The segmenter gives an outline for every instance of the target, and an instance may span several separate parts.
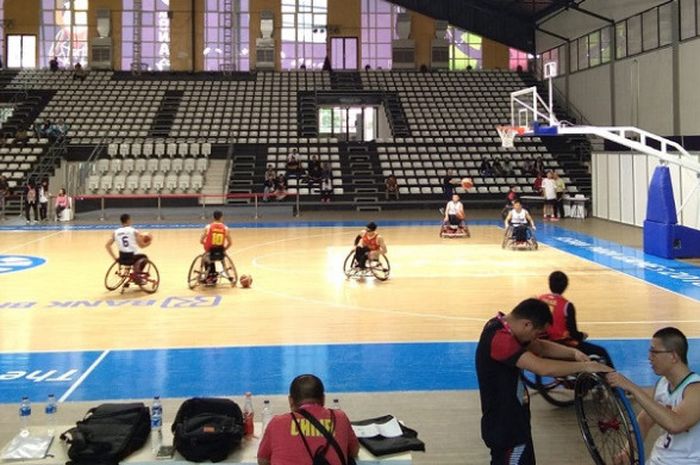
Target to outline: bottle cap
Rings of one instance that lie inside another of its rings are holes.
[[[252,395],[252,393],[248,391],[248,392],[245,393],[246,398],[247,397],[251,397]]]

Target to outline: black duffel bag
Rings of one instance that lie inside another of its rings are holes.
[[[243,419],[240,407],[234,402],[228,399],[210,398],[193,398],[185,401],[179,409],[172,427],[175,448],[187,461],[200,462],[206,461],[219,462],[225,460],[235,448],[239,447],[244,434]]]
[[[131,403],[127,404],[103,404],[89,410],[83,419],[77,422],[76,426],[61,434],[60,438],[69,445],[68,452],[69,461],[66,465],[116,465],[131,454],[141,448],[147,441],[150,430],[150,417],[148,408],[142,403]]]

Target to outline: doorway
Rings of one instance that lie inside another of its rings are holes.
[[[349,70],[357,71],[358,61],[358,39],[355,37],[331,37],[331,66],[334,71]]]
[[[331,107],[323,107],[319,109],[319,137],[334,137],[344,141],[370,141],[376,139],[377,129],[377,107],[371,106],[335,106]]]

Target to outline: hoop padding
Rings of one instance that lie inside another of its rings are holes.
[[[501,140],[501,146],[504,148],[514,148],[514,139],[516,135],[520,135],[524,133],[524,128],[509,126],[496,126],[499,136]]]

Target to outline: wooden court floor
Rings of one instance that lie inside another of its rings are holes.
[[[232,232],[235,243],[231,254],[240,274],[252,274],[254,281],[251,289],[221,287],[192,291],[187,288],[186,277],[190,262],[200,251],[197,229],[153,229],[154,242],[146,251],[161,270],[161,287],[152,297],[134,289],[122,294],[105,290],[102,280],[111,260],[104,249],[109,231],[21,231],[0,233],[0,254],[23,254],[44,257],[47,263],[31,270],[0,275],[0,302],[34,302],[29,308],[0,312],[0,352],[28,351],[231,346],[235,345],[476,340],[485,321],[499,310],[507,311],[523,299],[546,291],[546,276],[555,269],[566,271],[571,282],[567,296],[577,305],[579,324],[595,338],[646,338],[661,325],[674,324],[693,337],[700,336],[700,303],[545,245],[536,252],[516,252],[501,249],[502,230],[492,226],[473,226],[471,240],[440,240],[436,227],[404,226],[382,228],[392,266],[392,278],[386,282],[346,280],[341,267],[358,229],[353,227],[236,229]],[[218,306],[159,306],[165,298],[203,296],[202,302],[218,300]],[[153,332],[154,325],[167,330]]]

